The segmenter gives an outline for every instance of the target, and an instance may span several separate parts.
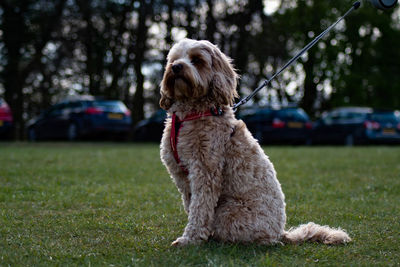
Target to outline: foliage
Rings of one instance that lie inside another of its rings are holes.
[[[159,149],[157,145],[96,144],[84,143],[51,143],[33,144],[16,143],[12,144],[0,144],[0,248],[0,265],[8,266],[31,265],[37,266],[58,265],[170,266],[302,266],[307,265],[386,266],[397,265],[400,259],[398,234],[400,230],[398,217],[400,196],[399,163],[399,147],[332,148],[328,147],[264,147],[274,164],[286,196],[288,221],[288,227],[311,221],[347,229],[354,241],[345,246],[328,246],[320,244],[285,245],[267,246],[222,244],[211,241],[206,244],[179,249],[169,247],[170,243],[182,233],[187,219],[182,207],[179,194],[159,160]]]
[[[296,96],[304,109],[312,115],[316,112],[343,105],[371,106],[377,108],[398,108],[400,104],[399,84],[398,79],[399,64],[395,63],[400,57],[399,51],[395,49],[398,40],[400,21],[397,15],[398,9],[384,12],[373,8],[369,2],[364,1],[361,8],[355,11],[326,38],[321,41],[299,62],[304,72],[304,82],[292,94]],[[313,1],[301,0],[296,2],[296,7],[286,9],[283,13],[278,15],[281,29],[294,33],[286,39],[289,51],[304,46],[347,11],[352,5],[346,0],[334,1]]]

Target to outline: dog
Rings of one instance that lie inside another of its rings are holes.
[[[238,76],[229,57],[222,53],[218,47],[205,40],[185,39],[173,45],[168,54],[166,67],[160,87],[160,106],[168,112],[160,148],[161,159],[182,197],[184,209],[188,216],[188,222],[181,237],[177,238],[171,245],[177,247],[193,244],[199,244],[210,239],[230,243],[256,243],[268,245],[279,243],[300,243],[308,240],[332,244],[340,244],[352,241],[344,230],[319,225],[311,222],[286,231],[285,199],[273,165],[260,146],[248,130],[244,122],[235,118],[232,107],[234,100],[238,95],[236,89]]]

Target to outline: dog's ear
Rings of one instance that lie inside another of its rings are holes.
[[[212,55],[212,66],[214,74],[210,86],[210,93],[212,98],[220,105],[233,105],[235,97],[238,97],[237,91],[236,91],[238,75],[237,74],[231,63],[231,59],[222,53],[216,46],[212,45],[213,47],[211,55]]]
[[[174,103],[173,99],[164,94],[162,90],[161,91],[161,97],[159,103],[161,108],[167,111],[172,105]]]
[[[159,103],[161,108],[165,110],[167,110],[171,107],[174,102],[172,94],[174,94],[173,93],[172,89],[169,88],[167,83],[168,77],[168,72],[169,71],[165,70],[163,78],[160,85],[160,93],[161,97]]]

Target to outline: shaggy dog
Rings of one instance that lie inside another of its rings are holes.
[[[184,208],[188,216],[188,222],[183,234],[172,243],[173,247],[200,243],[211,238],[224,242],[230,242],[272,244],[281,242],[298,243],[309,240],[332,244],[346,243],[351,240],[345,231],[310,223],[285,231],[286,216],[284,196],[273,165],[258,143],[251,135],[243,121],[237,120],[231,107],[237,94],[236,89],[238,76],[232,66],[231,60],[214,45],[207,41],[199,41],[184,39],[173,46],[168,55],[168,60],[161,86],[161,95],[160,106],[168,112],[170,116],[167,120],[161,143],[161,158],[182,196]]]

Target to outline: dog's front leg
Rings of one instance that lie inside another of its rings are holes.
[[[174,246],[182,246],[190,244],[197,244],[207,240],[211,233],[211,228],[214,218],[214,211],[218,201],[221,190],[222,179],[221,170],[223,169],[218,166],[206,166],[203,164],[195,165],[195,163],[189,171],[189,176],[191,192],[188,223],[182,236],[180,237],[171,244]]]
[[[181,175],[176,174],[174,177],[175,183],[178,189],[182,196],[182,200],[185,212],[188,214],[189,214],[189,210],[191,195],[191,193],[189,181],[185,174],[179,174]]]

